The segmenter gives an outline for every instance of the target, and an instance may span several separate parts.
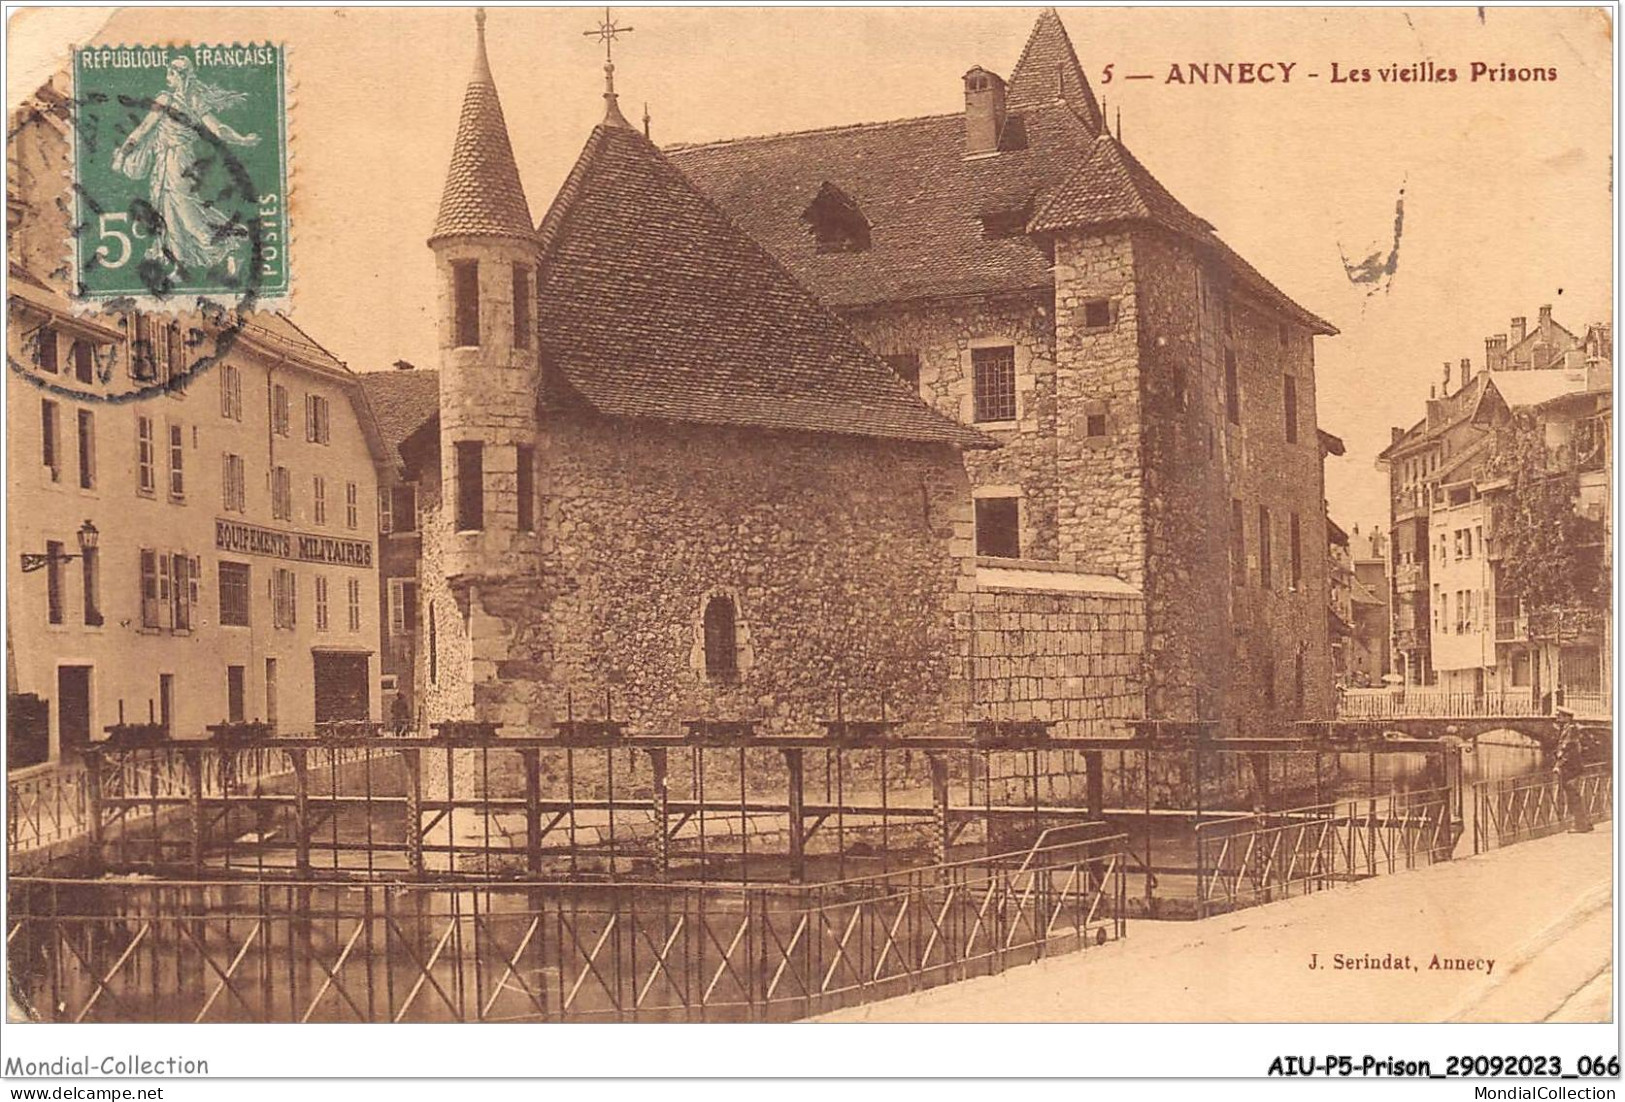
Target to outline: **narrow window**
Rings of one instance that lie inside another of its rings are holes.
[[[274,626],[280,628],[294,628],[297,622],[297,590],[296,577],[292,571],[279,568],[275,571],[273,586],[273,616]]]
[[[229,364],[221,365],[221,414],[224,418],[241,421],[242,417],[241,392],[241,375],[237,366]]]
[[[461,531],[475,531],[483,529],[483,444],[478,441],[456,441],[457,499],[456,530]]]
[[[454,345],[458,347],[477,347],[480,343],[479,291],[478,263],[473,261],[455,261],[451,264],[453,280],[454,312]]]
[[[1083,320],[1085,329],[1100,329],[1109,327],[1112,323],[1111,304],[1108,299],[1093,299],[1085,301],[1083,305]]]
[[[290,400],[287,388],[277,383],[272,390],[272,429],[275,434],[281,436],[289,436],[291,419],[290,412]]]
[[[313,478],[313,501],[314,523],[318,525],[325,525],[327,516],[325,484],[325,477],[316,474]]]
[[[1292,375],[1285,375],[1283,382],[1283,405],[1285,437],[1287,443],[1298,443],[1298,415],[1296,381]]]
[[[52,328],[45,326],[38,330],[37,350],[38,366],[43,373],[59,374],[58,345],[58,336]]]
[[[1238,586],[1246,585],[1247,569],[1245,547],[1245,518],[1243,502],[1239,499],[1233,499],[1231,505],[1231,554],[1233,583]]]
[[[358,484],[352,481],[346,484],[346,527],[351,530],[358,528]]]
[[[1240,405],[1238,372],[1234,350],[1227,349],[1225,355],[1225,402],[1227,419],[1233,424],[1240,425]]]
[[[884,356],[882,360],[906,383],[912,387],[917,387],[919,382],[920,366],[920,361],[917,353],[910,352]]]
[[[291,475],[288,468],[279,466],[272,470],[272,512],[275,519],[291,519],[292,510],[291,491]]]
[[[535,530],[534,447],[520,444],[517,448],[517,500],[518,527],[520,531],[531,532]]]
[[[317,631],[327,631],[329,627],[328,581],[325,576],[319,575],[314,580],[315,627]]]
[[[246,476],[243,456],[228,453],[224,457],[223,470],[224,510],[234,512],[244,512],[246,507]]]
[[[389,604],[388,616],[391,634],[397,636],[409,636],[416,632],[417,624],[418,586],[414,580],[395,578],[389,581],[387,593]]]
[[[1271,520],[1269,508],[1261,504],[1258,509],[1258,525],[1260,586],[1265,589],[1270,589],[1272,581],[1272,549]]]
[[[185,496],[184,465],[184,439],[182,426],[171,423],[168,427],[169,435],[169,494],[172,500],[181,501]]]
[[[380,534],[390,534],[393,530],[392,490],[387,487],[379,487],[377,494],[378,516],[378,526]]]
[[[530,269],[524,264],[513,264],[512,271],[513,317],[514,327],[513,347],[517,349],[529,349],[531,342],[531,288]]]
[[[157,629],[160,625],[160,588],[158,562],[158,556],[152,549],[142,549],[139,554],[141,581],[141,624],[144,629]]]
[[[94,489],[96,481],[96,461],[94,419],[93,413],[87,410],[79,410],[77,416],[78,438],[79,484],[82,489]]]
[[[347,584],[347,619],[348,629],[353,632],[361,630],[361,600],[362,586],[359,579],[350,579]]]
[[[1283,347],[1287,347],[1289,343],[1289,326],[1284,322],[1278,323],[1278,338],[1279,344]]]
[[[976,551],[979,556],[1016,559],[1020,557],[1019,499],[1015,497],[983,497],[975,499]]]
[[[227,678],[228,713],[227,718],[228,723],[243,723],[245,716],[245,667],[238,665],[227,665]]]
[[[1086,436],[1093,438],[1103,437],[1107,435],[1107,418],[1105,412],[1090,412],[1086,414],[1085,422]]]
[[[152,418],[145,416],[138,416],[137,421],[138,444],[137,451],[138,493],[148,496],[155,494],[156,482],[156,469],[154,423]]]
[[[99,548],[89,547],[82,550],[81,556],[84,623],[88,626],[100,626],[104,621],[99,609]]]
[[[75,340],[71,347],[71,357],[73,365],[75,379],[82,384],[91,385],[94,381],[94,350],[90,342],[83,340]]]
[[[176,630],[189,631],[193,625],[193,613],[197,600],[196,563],[184,553],[177,552],[172,555],[171,578],[172,582],[171,623]]]
[[[42,463],[50,471],[50,479],[54,482],[60,480],[60,468],[61,464],[58,440],[58,403],[49,399],[41,399],[41,421]]]
[[[389,491],[391,499],[390,515],[394,532],[412,532],[417,530],[416,484],[409,482],[400,482],[393,485]]]
[[[737,675],[738,669],[736,612],[733,600],[724,594],[709,598],[704,611],[704,649],[707,676],[716,679],[731,679]]]
[[[978,422],[994,422],[1015,420],[1017,415],[1014,362],[1014,349],[1008,346],[972,349],[974,419]]]
[[[1300,518],[1296,512],[1291,512],[1289,516],[1290,570],[1290,588],[1295,591],[1302,587],[1302,556]]]
[[[265,669],[266,720],[274,727],[278,719],[278,693],[277,689],[278,671],[277,658],[265,658]]]
[[[330,443],[330,404],[327,398],[319,395],[306,394],[306,441],[324,445]]]
[[[437,627],[435,602],[431,601],[428,606],[427,625],[428,649],[428,672],[430,684],[437,683],[438,677]]]
[[[63,544],[58,541],[46,541],[47,575],[48,622],[52,624],[63,624],[63,589],[62,568]]]
[[[246,564],[222,561],[218,566],[219,604],[219,622],[226,626],[250,626],[250,567]]]

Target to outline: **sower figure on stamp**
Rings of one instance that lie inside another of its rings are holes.
[[[1588,833],[1593,829],[1579,782],[1583,764],[1583,740],[1570,710],[1560,706],[1554,712],[1559,722],[1555,766],[1571,816],[1571,832]]]
[[[157,222],[146,258],[153,260],[167,259],[195,271],[205,271],[225,262],[228,272],[236,269],[235,249],[248,238],[244,229],[195,192],[196,143],[208,134],[230,145],[252,147],[261,140],[255,133],[241,134],[215,117],[218,112],[245,102],[245,94],[216,87],[196,77],[189,59],[182,57],[171,62],[165,78],[169,89],[156,97],[148,114],[112,156],[112,169],[132,179],[148,179],[150,200]]]

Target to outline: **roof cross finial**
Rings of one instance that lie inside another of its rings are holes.
[[[613,43],[619,35],[633,32],[634,28],[630,26],[619,26],[613,19],[610,8],[605,6],[603,19],[596,29],[582,32],[584,37],[597,38],[604,43],[606,60],[604,68],[605,76],[606,124],[630,127],[619,110],[613,82],[614,68],[612,53]]]
[[[475,10],[476,34],[476,48],[474,69],[471,80],[476,83],[493,84],[487,56],[485,29],[486,15],[484,7]]]

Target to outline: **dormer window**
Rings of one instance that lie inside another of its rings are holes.
[[[1024,235],[1030,216],[1029,207],[1020,207],[986,211],[980,216],[985,239],[1009,238]]]
[[[838,187],[826,181],[802,215],[802,220],[808,223],[814,235],[817,251],[821,253],[856,252],[867,250],[870,245],[870,225],[855,201]]]

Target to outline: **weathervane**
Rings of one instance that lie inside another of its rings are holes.
[[[613,43],[619,35],[633,32],[634,28],[630,26],[621,27],[613,19],[610,8],[605,6],[603,19],[596,29],[582,32],[584,37],[597,38],[604,43],[606,59],[605,66],[607,94],[614,94],[613,85],[613,67],[612,51]]]

